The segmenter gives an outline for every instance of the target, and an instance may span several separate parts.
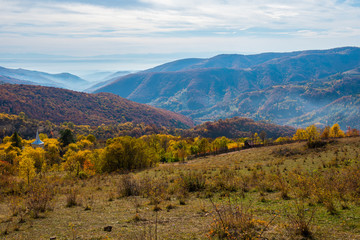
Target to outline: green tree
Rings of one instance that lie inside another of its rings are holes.
[[[212,147],[213,151],[226,150],[228,149],[227,144],[231,141],[225,137],[219,137],[215,139],[212,143]]]
[[[87,140],[93,143],[97,142],[96,141],[96,137],[94,135],[90,134],[86,137]]]
[[[60,132],[60,136],[59,141],[62,147],[66,147],[67,146],[71,143],[75,143],[75,138],[71,130],[69,129],[65,129]]]
[[[22,139],[16,131],[15,131],[13,135],[12,135],[10,139],[11,143],[12,146],[17,147],[21,149],[23,147],[22,140]]]

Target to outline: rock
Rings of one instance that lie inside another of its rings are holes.
[[[56,240],[56,237],[50,237],[50,240]]]
[[[104,231],[109,232],[113,231],[112,230],[112,226],[106,226],[105,228],[104,226]]]

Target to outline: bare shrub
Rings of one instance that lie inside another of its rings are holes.
[[[8,206],[11,212],[12,216],[17,216],[22,213],[26,211],[26,207],[24,205],[24,199],[18,196],[14,196],[9,198],[11,199],[8,201]]]
[[[273,221],[275,217],[268,223],[264,221],[254,219],[252,211],[251,205],[245,206],[242,204],[235,204],[231,201],[229,196],[229,202],[225,204],[218,205],[211,201],[214,211],[214,220],[210,227],[209,234],[208,234],[210,238],[221,239],[241,239],[245,240],[257,239],[261,239],[261,236],[268,226]]]
[[[140,185],[138,180],[134,178],[135,177],[131,174],[125,174],[123,175],[122,175],[118,184],[117,193],[118,193],[118,197],[137,196],[140,194]]]
[[[150,200],[150,204],[154,206],[153,210],[156,211],[162,210],[159,206],[159,205],[163,200],[171,198],[168,195],[169,184],[166,178],[160,177],[156,177],[152,179],[148,176],[147,175],[140,179],[141,187],[141,194],[145,197],[146,197]]]
[[[300,236],[306,239],[312,239],[314,238],[311,226],[313,222],[316,209],[315,208],[311,211],[307,208],[306,208],[304,203],[302,202],[297,202],[293,208],[294,211],[290,213],[287,213],[286,216],[288,220],[288,224],[287,228],[291,235],[296,236]]]
[[[30,213],[32,217],[36,218],[39,217],[39,213],[44,212],[45,212],[48,206],[54,195],[54,189],[52,185],[44,182],[45,181],[39,181],[35,184],[34,182],[33,184],[29,186],[29,190],[26,197],[26,201],[25,204],[27,209]]]
[[[281,198],[285,200],[289,200],[290,199],[289,194],[290,188],[289,183],[288,183],[286,178],[283,173],[282,174],[278,168],[274,177],[274,181],[276,188],[280,190],[281,194]]]
[[[71,188],[68,192],[66,198],[66,207],[70,207],[68,208],[79,205],[77,195],[78,197],[78,190],[74,188]]]

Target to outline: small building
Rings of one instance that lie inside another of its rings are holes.
[[[35,148],[39,147],[44,148],[44,142],[43,142],[40,140],[38,131],[37,129],[36,137],[35,141],[31,143],[32,147]]]

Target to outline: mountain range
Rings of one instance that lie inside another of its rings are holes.
[[[23,84],[38,85],[55,87],[64,88],[75,90],[81,90],[90,84],[87,81],[75,75],[68,73],[51,74],[43,72],[35,71],[28,70],[19,68],[20,69],[12,69],[8,68],[0,67],[0,80],[7,83],[18,84]]]
[[[173,61],[141,72],[133,73],[124,71],[114,72],[99,72],[80,77],[67,73],[56,74],[20,69],[12,69],[0,67],[0,83],[50,86],[95,93],[105,92],[116,94],[126,99],[179,113],[193,120],[196,124],[228,118],[237,117],[244,117],[298,127],[305,127],[311,124],[317,124],[321,127],[338,123],[344,129],[348,126],[360,129],[360,122],[356,120],[360,113],[360,48],[352,47],[344,47],[333,49],[290,52],[286,53],[266,53],[250,55],[230,54],[224,54],[206,59],[192,58]],[[94,124],[101,122],[83,118],[85,124],[89,123]],[[43,98],[47,99],[49,91],[43,91]],[[102,107],[90,105],[96,109]],[[110,123],[114,119],[104,121]],[[184,124],[189,127],[189,122]],[[61,102],[58,98],[55,102]]]
[[[195,123],[199,123],[237,116],[248,117],[257,120],[268,120],[280,124],[287,124],[299,127],[305,127],[312,123],[320,126],[331,125],[338,122],[343,129],[348,126],[360,128],[360,122],[356,120],[360,113],[359,107],[360,91],[360,48],[352,47],[344,47],[335,49],[323,50],[301,51],[286,53],[267,53],[251,55],[227,54],[220,55],[207,59],[184,59],[168,63],[140,72],[116,78],[92,92],[98,93],[103,92],[110,92],[131,100],[180,113],[193,119]]]

